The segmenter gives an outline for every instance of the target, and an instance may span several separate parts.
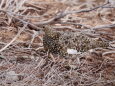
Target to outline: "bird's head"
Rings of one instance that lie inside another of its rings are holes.
[[[46,35],[55,39],[56,37],[56,39],[60,37],[61,34],[58,32],[53,30],[53,26],[51,25],[45,25],[41,26],[41,27],[45,33],[45,35]]]

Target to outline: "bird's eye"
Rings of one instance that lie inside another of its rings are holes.
[[[42,26],[42,28],[45,28],[45,26]]]

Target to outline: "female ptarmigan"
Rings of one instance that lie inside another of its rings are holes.
[[[64,32],[54,31],[52,27],[53,26],[48,25],[44,25],[43,27],[42,25],[43,30],[45,33],[43,37],[43,43],[44,49],[50,53],[54,54],[58,54],[62,56],[68,55],[67,54],[67,49],[73,49],[78,51],[76,52],[85,52],[91,49],[98,48],[98,47],[101,48],[107,48],[109,46],[109,42],[103,40],[99,40],[95,38],[92,38],[88,36],[85,34],[76,32],[72,32],[68,31]]]

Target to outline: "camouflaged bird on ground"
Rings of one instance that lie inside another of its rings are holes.
[[[53,30],[52,26],[48,25],[44,25],[43,28],[43,30],[45,33],[43,37],[43,45],[45,50],[51,53],[58,54],[62,56],[68,55],[67,54],[67,49],[74,49],[78,51],[79,52],[85,52],[91,49],[98,48],[107,48],[109,46],[109,42],[102,40],[100,40],[96,38],[92,38],[88,36],[85,34],[78,32],[80,33],[76,32],[72,32],[68,31],[62,32],[58,32]]]

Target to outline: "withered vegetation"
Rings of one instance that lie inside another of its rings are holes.
[[[115,1],[113,0],[0,0],[0,86],[115,86]],[[88,36],[97,40],[103,40],[109,42],[109,46],[105,48],[101,47],[101,48],[98,47],[94,49],[87,50],[81,54],[73,55],[69,55],[65,58],[58,54],[50,54],[45,51],[43,44],[43,39],[44,31],[42,27],[44,25],[49,25],[53,26],[53,30],[58,32],[59,31],[64,32],[83,33]]]

